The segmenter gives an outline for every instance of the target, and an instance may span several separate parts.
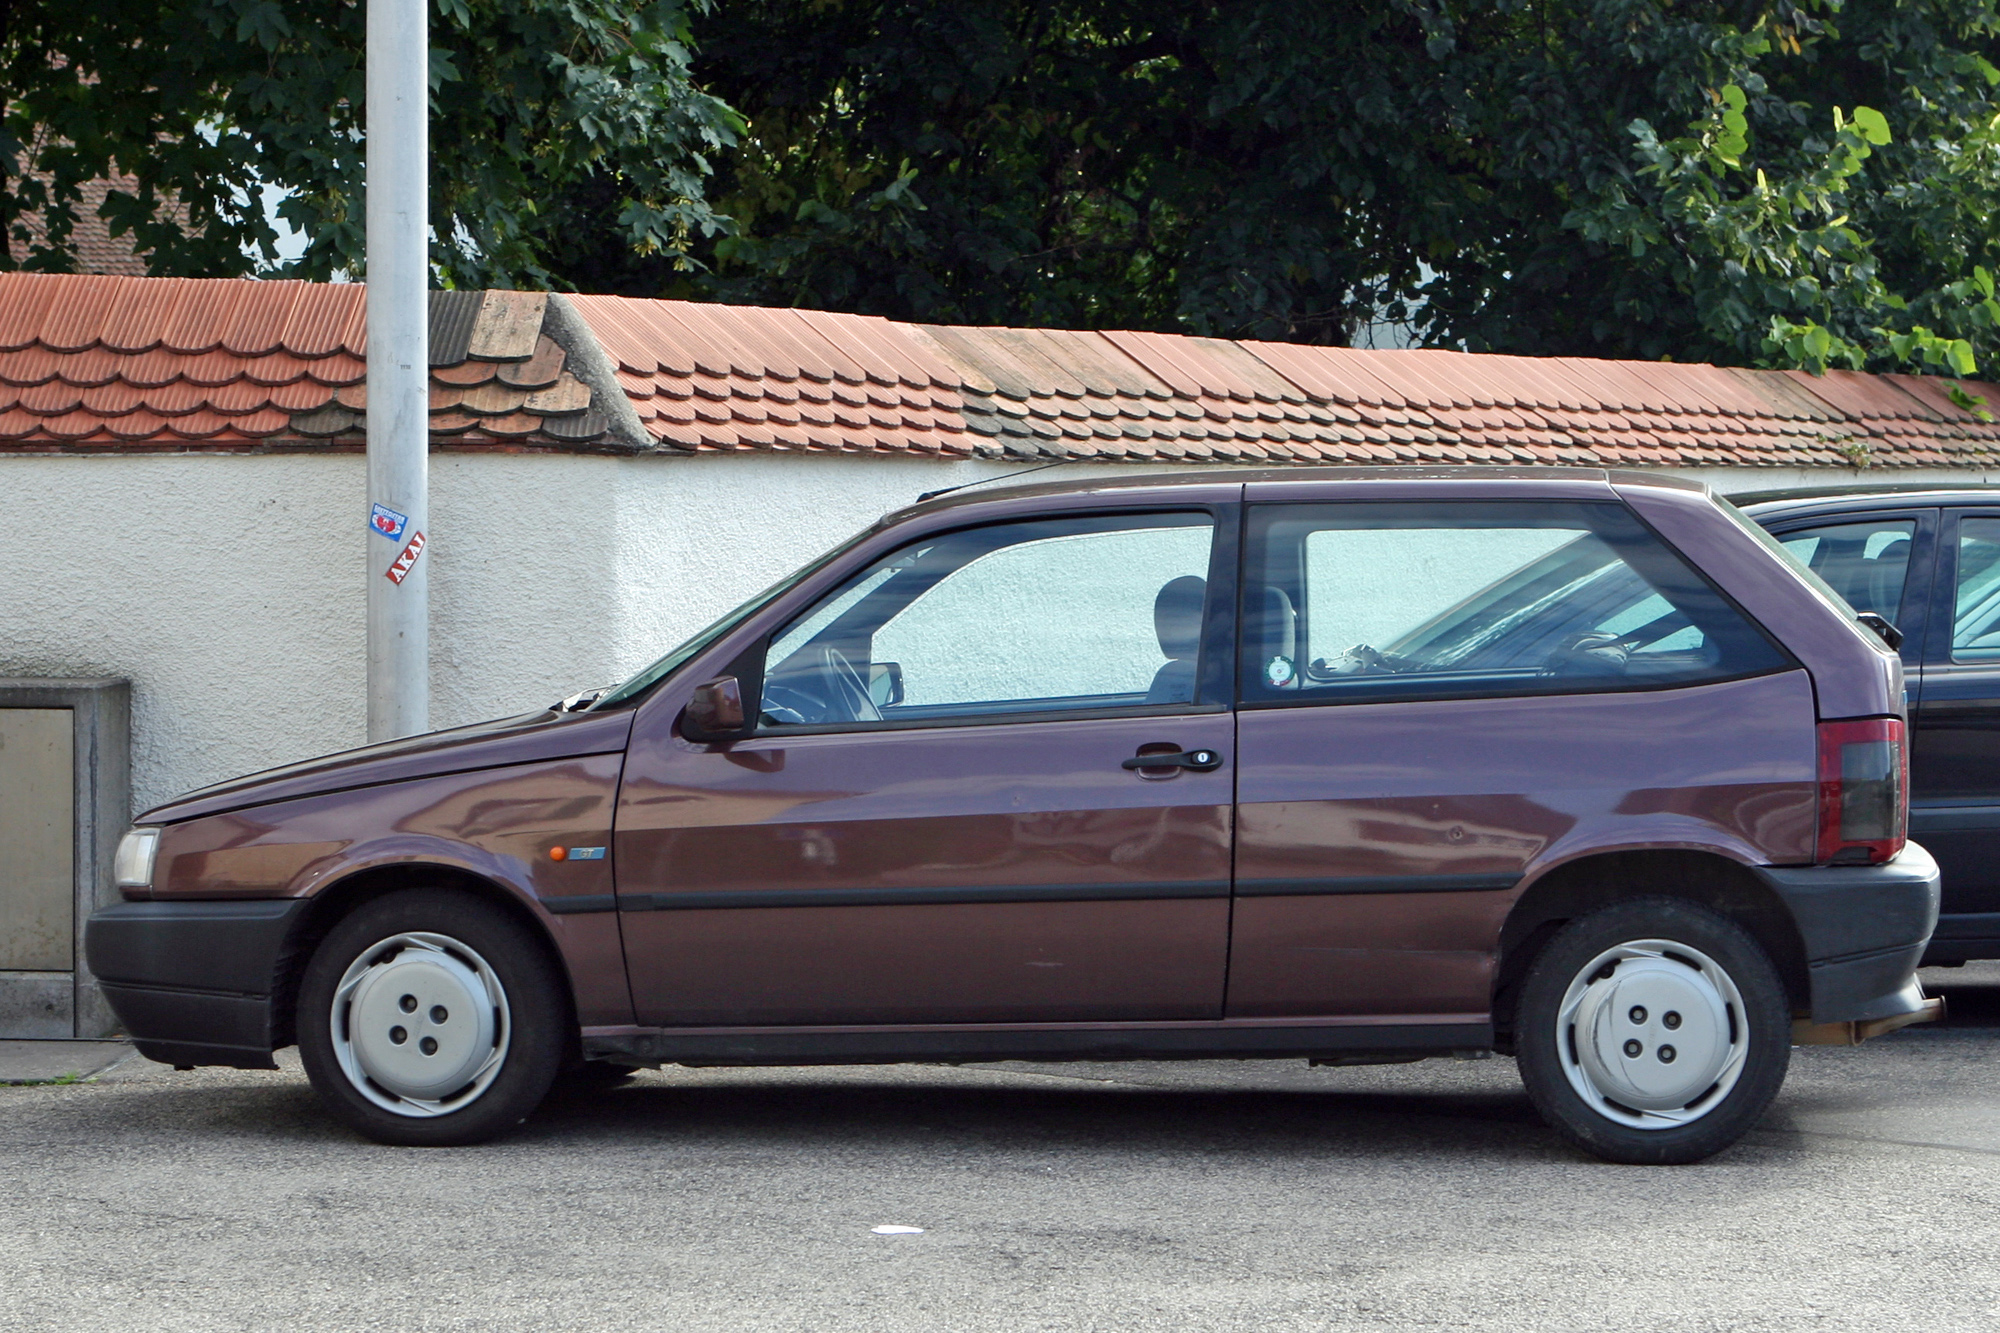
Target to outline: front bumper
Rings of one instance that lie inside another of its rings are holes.
[[[87,921],[85,954],[104,995],[142,1055],[176,1066],[220,1065],[244,1068],[275,1068],[270,1053],[277,1047],[273,1000],[292,929],[307,900],[126,902],[97,912]]]
[[[1939,872],[1934,859],[1919,844],[1909,843],[1892,862],[1871,866],[1757,867],[1756,872],[1787,905],[1804,945],[1809,980],[1811,1023],[1865,1023],[1920,1012],[1926,1004],[1915,973],[1939,917]]]

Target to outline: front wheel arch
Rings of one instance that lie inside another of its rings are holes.
[[[453,866],[412,862],[365,869],[327,885],[314,894],[290,933],[278,958],[272,993],[271,1038],[273,1050],[296,1044],[299,989],[307,966],[317,948],[339,922],[369,902],[391,893],[414,888],[443,888],[464,891],[506,911],[529,930],[562,980],[570,1008],[568,1025],[575,1043],[574,982],[565,959],[545,924],[514,892],[478,874]]]
[[[1569,921],[1607,906],[1645,896],[1681,899],[1711,909],[1743,928],[1770,956],[1795,1012],[1810,1007],[1810,985],[1803,942],[1788,907],[1750,868],[1716,853],[1679,849],[1598,852],[1554,868],[1531,884],[1512,908],[1502,928],[1492,993],[1492,1009],[1498,1049],[1512,1053],[1513,1019],[1522,983],[1536,956]]]

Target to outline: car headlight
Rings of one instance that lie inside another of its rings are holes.
[[[151,887],[160,830],[156,827],[134,827],[125,834],[117,849],[114,865],[115,883],[121,889],[145,889]]]

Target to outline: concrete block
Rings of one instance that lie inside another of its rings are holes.
[[[75,1032],[73,1005],[74,983],[71,973],[27,972],[0,972],[0,1038],[69,1039]]]

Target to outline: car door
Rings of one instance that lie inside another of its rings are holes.
[[[1911,765],[1911,834],[1938,858],[1943,884],[1942,912],[1949,916],[1986,918],[1940,923],[1939,945],[1976,938],[2000,942],[2000,507],[1944,510],[1932,621],[1925,643],[1921,692],[1915,704]]]
[[[1237,880],[1227,1013],[1232,1017],[1401,1015],[1472,1021],[1486,1016],[1500,929],[1528,868],[1609,847],[1736,844],[1748,859],[1811,859],[1815,807],[1812,688],[1804,672],[1617,502],[1442,501],[1250,505],[1244,535]]]
[[[659,1026],[1017,1023],[1215,1018],[1221,1010],[1227,934],[1234,749],[1227,687],[1233,505],[1213,508],[1060,516],[934,532],[872,558],[738,659],[747,698],[762,701],[756,735],[726,745],[689,742],[658,709],[642,718],[629,751],[616,834],[618,900],[638,1021]]]

